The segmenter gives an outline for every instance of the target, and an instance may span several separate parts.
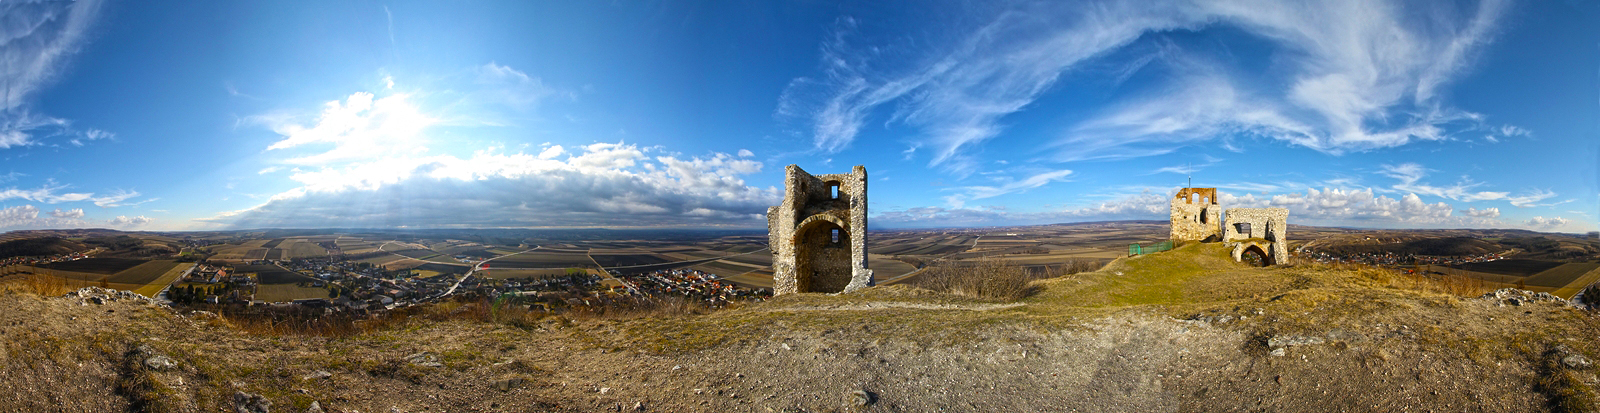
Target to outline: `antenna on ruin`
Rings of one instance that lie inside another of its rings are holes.
[[[1187,187],[1192,189],[1192,163],[1186,163],[1186,171],[1188,178],[1188,182]]]

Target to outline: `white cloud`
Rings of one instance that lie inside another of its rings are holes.
[[[1524,222],[1526,225],[1534,229],[1552,229],[1564,226],[1568,224],[1569,220],[1559,217],[1545,218],[1541,216],[1536,216]]]
[[[83,218],[85,214],[83,210],[81,208],[77,209],[64,210],[58,209],[49,212],[50,216],[57,218],[76,219]]]
[[[553,159],[565,153],[564,148],[560,145],[553,145],[541,151],[538,155],[538,159]]]
[[[21,206],[11,207],[0,209],[0,228],[11,228],[22,227],[34,223],[38,216],[39,210],[31,205],[23,205]]]
[[[739,157],[753,157],[754,153],[751,151],[747,149],[740,149],[737,153]]]
[[[141,216],[130,217],[124,216],[118,216],[108,221],[108,224],[114,227],[130,228],[144,225],[154,221],[154,219],[146,217],[141,215]]]
[[[765,209],[781,200],[781,190],[747,186],[741,177],[761,171],[762,163],[719,153],[706,157],[649,156],[636,145],[620,143],[595,143],[564,159],[544,159],[534,154],[479,151],[469,157],[439,156],[389,159],[299,172],[290,177],[303,185],[276,195],[262,205],[201,220],[237,228],[286,227],[619,227],[677,224],[685,226],[761,226]]]
[[[261,175],[276,172],[283,169],[279,166],[269,166],[257,171],[258,175]]]
[[[806,122],[816,150],[834,153],[849,147],[875,112],[891,106],[886,125],[903,124],[917,130],[934,152],[929,164],[963,175],[977,171],[970,149],[1002,134],[1002,118],[1025,109],[1076,71],[1154,33],[1224,27],[1241,30],[1273,45],[1271,70],[1260,73],[1197,57],[1195,52],[1168,45],[1155,55],[1175,73],[1168,84],[1139,98],[1125,100],[1072,127],[1055,144],[1059,161],[1161,155],[1188,143],[1230,136],[1266,137],[1333,154],[1398,146],[1414,141],[1448,139],[1450,128],[1485,129],[1481,115],[1460,111],[1441,101],[1436,89],[1458,78],[1488,41],[1507,4],[1491,0],[1472,5],[1376,1],[1290,2],[1247,0],[1194,2],[1108,1],[1011,5],[987,19],[980,7],[962,10],[986,24],[965,29],[949,20],[927,19],[931,24],[958,28],[950,43],[903,45],[874,40],[861,22],[844,18],[821,48],[823,77],[794,79],[780,99],[778,115]],[[1142,70],[1153,58],[1143,55],[1129,70]],[[1262,85],[1243,85],[1242,78]]]
[[[1500,209],[1491,207],[1480,210],[1475,208],[1469,208],[1466,210],[1462,211],[1465,215],[1474,217],[1495,218],[1500,216]]]
[[[259,115],[247,119],[252,122],[262,124],[285,138],[267,147],[268,150],[281,150],[309,146],[332,146],[325,151],[291,158],[284,162],[300,165],[324,165],[414,154],[426,151],[421,133],[438,120],[423,113],[408,100],[409,95],[395,94],[379,98],[370,93],[356,92],[342,101],[327,102],[315,120],[308,123],[281,114]]]
[[[39,208],[31,205],[21,205],[13,207],[0,208],[0,229],[30,229],[53,228],[83,227],[91,225],[82,219],[82,213],[81,209],[62,211],[58,209],[50,212],[48,217],[41,217]]]

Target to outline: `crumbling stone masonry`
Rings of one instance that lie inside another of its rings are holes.
[[[769,208],[767,215],[769,223],[769,244],[774,256],[774,295],[803,292],[820,292],[831,293],[848,292],[874,285],[872,271],[867,268],[867,176],[864,166],[858,165],[848,174],[811,175],[794,164],[786,168],[786,193],[781,204]]]
[[[1170,232],[1169,239],[1185,241],[1202,241],[1219,236],[1219,217],[1221,210],[1215,188],[1183,188],[1171,199],[1170,220]]]
[[[1226,230],[1223,241],[1232,247],[1232,256],[1236,261],[1240,261],[1244,252],[1252,248],[1260,250],[1268,265],[1277,264],[1284,264],[1288,262],[1287,242],[1287,222],[1288,210],[1284,208],[1231,208],[1226,211]]]

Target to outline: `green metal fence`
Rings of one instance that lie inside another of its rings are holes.
[[[1150,246],[1143,246],[1136,243],[1129,246],[1129,255],[1134,256],[1166,251],[1173,249],[1174,245],[1173,241],[1169,240]]]

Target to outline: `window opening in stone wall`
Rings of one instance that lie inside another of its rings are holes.
[[[831,199],[839,199],[839,184],[830,184],[831,195]]]
[[[840,229],[831,229],[831,242],[837,245],[840,241]]]
[[[1237,223],[1236,228],[1237,232],[1247,237],[1251,235],[1251,228],[1250,223]]]

